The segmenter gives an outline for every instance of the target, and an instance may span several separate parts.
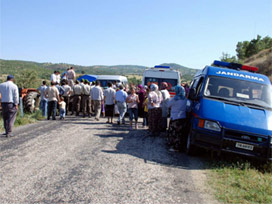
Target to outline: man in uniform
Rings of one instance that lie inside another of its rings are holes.
[[[67,77],[69,85],[71,88],[74,86],[74,81],[76,78],[76,74],[73,67],[71,67],[67,72]]]
[[[79,85],[79,81],[77,80],[73,88],[73,95],[74,93],[73,104],[72,114],[73,116],[75,110],[76,112],[76,116],[79,116],[80,106],[81,98],[81,94],[82,96],[83,91],[82,87]]]
[[[9,75],[6,82],[0,84],[0,94],[2,98],[1,99],[2,113],[4,124],[5,131],[4,135],[6,135],[6,137],[12,136],[12,128],[14,124],[15,121],[18,108],[19,100],[18,88],[17,85],[14,84],[14,77],[13,75]]]
[[[86,80],[82,79],[80,80],[80,84],[79,84],[82,88],[81,102],[80,105],[80,112],[83,112],[83,100],[84,96],[83,98],[84,94],[84,85],[85,87],[84,81]]]
[[[86,115],[86,113],[87,111],[88,117],[91,117],[91,107],[90,94],[91,88],[89,84],[88,86],[89,81],[87,80],[84,81],[83,92],[83,109],[82,107],[83,111],[82,109],[83,113],[83,117],[87,116]]]

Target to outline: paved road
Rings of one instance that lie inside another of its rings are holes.
[[[209,203],[214,202],[206,192],[203,182],[203,175],[199,161],[188,157],[181,153],[169,152],[163,137],[148,137],[145,130],[129,131],[127,126],[121,126],[105,124],[105,118],[98,122],[88,119],[70,117],[64,121],[45,121],[17,128],[15,132],[15,137],[10,138],[0,137],[0,203]]]

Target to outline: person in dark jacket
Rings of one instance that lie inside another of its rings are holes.
[[[138,85],[137,89],[137,93],[140,103],[139,101],[138,108],[138,113],[139,117],[143,117],[144,113],[144,106],[143,104],[145,100],[145,91],[143,86],[142,85]]]

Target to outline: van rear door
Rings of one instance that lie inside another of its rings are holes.
[[[176,79],[171,79],[159,78],[149,77],[145,77],[145,79],[144,84],[148,86],[149,86],[153,83],[157,84],[159,87],[160,88],[161,88],[161,84],[164,82],[166,82],[168,85],[168,90],[169,92],[173,92],[174,94],[175,90],[175,86],[178,84],[178,80]]]

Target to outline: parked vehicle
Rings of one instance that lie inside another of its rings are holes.
[[[145,70],[143,74],[142,85],[146,85],[149,86],[153,83],[157,84],[159,87],[160,89],[161,87],[162,82],[166,82],[168,85],[168,90],[171,96],[174,96],[175,94],[175,86],[179,84],[180,84],[180,72],[176,70],[171,69],[169,66],[156,66],[153,68],[149,68]]]
[[[95,80],[100,81],[101,85],[101,87],[105,88],[106,86],[107,88],[107,83],[109,82],[113,83],[115,81],[118,83],[120,83],[124,85],[128,84],[128,82],[127,77],[119,75],[97,75],[97,79]]]
[[[85,79],[89,81],[90,82],[96,81],[97,77],[97,75],[86,75],[88,74],[80,76],[77,80],[81,81],[79,80],[84,79],[85,81]]]
[[[106,86],[107,88],[107,83],[109,82],[113,83],[115,81],[118,83],[122,83],[124,85],[128,84],[128,82],[127,77],[119,75],[83,75],[78,78],[78,80],[84,79],[88,79],[90,82],[95,81],[100,81],[101,85],[101,87],[105,88]]]
[[[190,86],[189,99],[191,110],[191,120],[190,131],[188,135],[186,150],[188,154],[194,154],[197,147],[201,147],[211,150],[228,152],[266,160],[272,161],[272,91],[271,84],[269,78],[263,75],[255,73],[259,68],[232,63],[228,63],[219,61],[214,61],[214,66],[207,66],[202,70],[196,74]]]

